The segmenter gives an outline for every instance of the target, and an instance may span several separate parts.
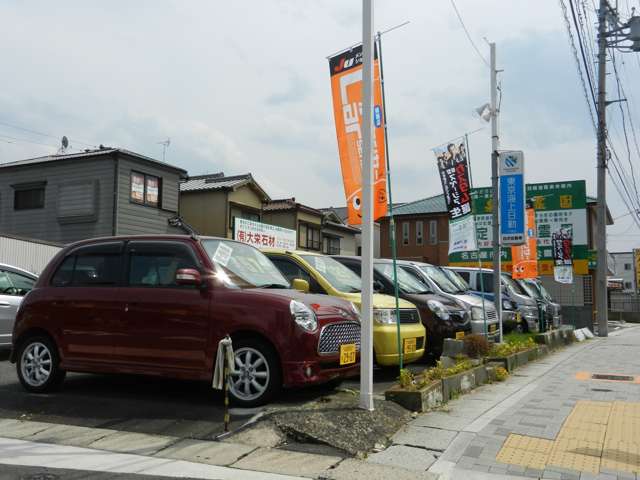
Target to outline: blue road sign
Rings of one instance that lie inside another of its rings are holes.
[[[499,184],[500,198],[500,239],[502,245],[515,245],[524,244],[526,237],[525,204],[524,159],[523,152],[515,151],[501,152],[499,156],[499,170],[500,180]]]

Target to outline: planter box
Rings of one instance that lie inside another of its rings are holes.
[[[478,386],[488,381],[488,375],[485,365],[481,365],[460,373],[442,379],[442,390],[445,401],[448,401],[452,399],[457,395],[466,393],[472,390]]]
[[[520,367],[525,365],[529,362],[529,358],[530,352],[535,352],[535,348],[530,350],[523,351],[515,354],[516,356],[517,366]],[[535,360],[535,355],[534,358]]]
[[[517,367],[517,363],[516,354],[514,354],[504,357],[491,357],[487,358],[487,362],[500,363],[510,374]]]
[[[410,390],[404,389],[398,385],[395,385],[390,389],[385,392],[385,399],[397,403],[407,409],[416,412],[425,412],[438,406],[444,404],[443,385],[441,381],[437,380],[426,386],[420,389],[414,390]]]
[[[502,367],[505,365],[501,362],[490,362],[485,365],[485,370],[488,378],[488,382],[495,382],[497,381],[497,377],[496,370],[498,367]]]

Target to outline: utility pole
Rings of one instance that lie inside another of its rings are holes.
[[[362,114],[362,208],[363,213],[362,224],[362,270],[361,274],[362,284],[361,294],[362,300],[361,314],[360,385],[360,408],[371,411],[374,409],[373,398],[373,345],[372,341],[373,331],[373,186],[374,175],[372,158],[374,150],[373,145],[374,134],[373,129],[373,18],[373,0],[363,0],[363,25]]]
[[[498,163],[498,151],[499,147],[498,128],[497,83],[496,54],[496,47],[495,43],[490,43],[490,60],[491,78],[490,82],[491,94],[491,126],[492,150],[491,154],[492,166],[492,207],[493,253],[493,288],[495,301],[494,301],[500,328],[500,334],[499,341],[503,342],[502,325],[502,305],[501,282],[501,251],[500,247],[499,190]]]
[[[596,271],[596,314],[599,337],[608,337],[607,264],[606,237],[606,182],[607,154],[606,141],[607,137],[606,124],[606,51],[607,44],[606,31],[606,18],[608,5],[607,0],[600,0],[598,19],[598,88],[597,110],[598,120],[597,155],[597,180],[596,241],[597,260]]]

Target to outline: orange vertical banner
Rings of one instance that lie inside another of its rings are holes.
[[[534,278],[538,277],[537,247],[537,237],[535,229],[535,210],[532,208],[527,208],[526,213],[526,218],[527,226],[525,238],[525,244],[511,247],[512,259],[512,274],[515,279]]]
[[[348,212],[348,223],[352,225],[362,224],[362,177],[361,173],[362,155],[362,44],[334,56],[329,59],[334,115],[341,168]],[[373,190],[374,194],[374,220],[387,214],[387,202],[384,121],[379,61],[376,47],[374,51],[374,79],[373,90],[375,137],[373,156],[374,176]]]

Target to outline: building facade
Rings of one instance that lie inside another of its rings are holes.
[[[331,212],[326,212],[296,202],[295,198],[274,200],[263,205],[263,222],[297,231],[297,244],[299,249],[321,252],[327,254],[357,255],[356,235],[360,232],[356,228],[348,226],[335,214]]]
[[[94,237],[116,235],[178,233],[183,232],[169,224],[169,219],[176,216],[179,210],[179,179],[187,174],[185,170],[124,149],[102,147],[97,150],[88,150],[81,153],[54,155],[0,164],[0,231],[6,234],[63,244]]]
[[[269,202],[270,198],[250,174],[227,176],[222,173],[213,174],[190,177],[181,183],[180,188],[181,203],[180,213],[183,219],[200,234],[204,235],[233,238],[235,218],[243,218],[255,221],[262,222],[262,207],[265,202]]]
[[[620,279],[622,283],[622,288],[625,293],[634,293],[637,291],[636,276],[636,272],[634,266],[634,257],[633,252],[610,252],[611,263],[610,267],[611,271],[611,276],[615,279]]]

